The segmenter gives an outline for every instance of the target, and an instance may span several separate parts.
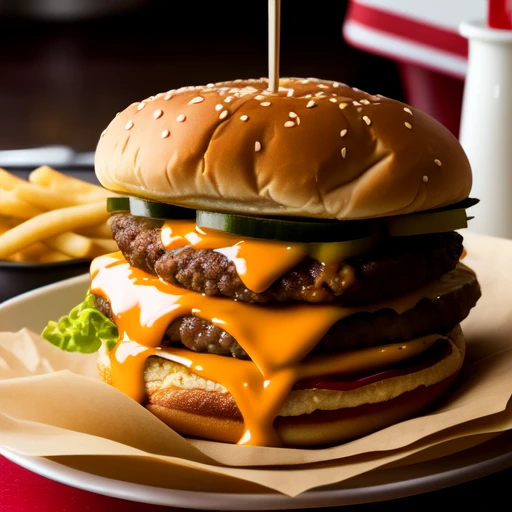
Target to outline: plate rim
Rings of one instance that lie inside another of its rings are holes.
[[[104,477],[70,467],[43,457],[28,456],[1,446],[0,454],[25,469],[65,485],[102,495],[143,503],[188,508],[199,508],[211,510],[270,510],[353,505],[400,498],[420,494],[471,481],[497,472],[512,467],[512,430],[497,437],[502,440],[504,434],[510,438],[508,450],[498,452],[498,455],[444,471],[445,461],[460,457],[467,459],[470,454],[493,442],[495,438],[469,449],[432,461],[409,466],[417,469],[423,465],[440,466],[441,470],[427,473],[420,477],[394,481],[376,485],[349,486],[356,477],[340,483],[338,488],[312,489],[292,498],[283,494],[273,492],[258,494],[215,493],[148,486]],[[52,303],[48,296],[57,293],[64,293],[71,288],[84,286],[89,278],[89,274],[86,273],[34,289],[12,298],[0,304],[0,311],[13,308],[23,308],[25,301],[44,300],[48,303]],[[375,471],[392,473],[401,468],[385,469]]]
[[[243,493],[217,493],[157,487],[118,480],[83,471],[43,457],[31,456],[0,446],[0,455],[21,467],[39,475],[68,486],[97,494],[140,503],[193,509],[214,510],[278,510],[366,504],[413,496],[435,491],[481,478],[512,467],[512,432],[508,432],[466,450],[444,457],[405,467],[409,472],[411,468],[435,466],[445,467],[445,460],[457,460],[463,453],[466,459],[473,452],[487,452],[486,445],[492,443],[501,445],[502,435],[508,435],[511,449],[492,458],[482,460],[472,464],[426,474],[420,477],[366,486],[346,487],[347,482],[359,478],[364,479],[364,474],[340,483],[339,488],[313,489],[293,497],[271,491],[259,494]],[[377,470],[376,473],[390,473],[404,471],[403,467]]]

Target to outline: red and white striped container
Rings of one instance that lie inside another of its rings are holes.
[[[348,10],[343,25],[343,37],[351,45],[365,51],[392,59],[397,62],[402,78],[407,101],[414,106],[429,113],[458,135],[462,101],[463,87],[467,69],[468,44],[466,39],[459,34],[459,26],[462,21],[486,18],[487,8],[487,0],[349,0]]]

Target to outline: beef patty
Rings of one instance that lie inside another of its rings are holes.
[[[466,317],[481,295],[479,284],[475,276],[471,275],[461,283],[436,297],[422,299],[412,308],[400,314],[390,309],[382,309],[372,313],[366,312],[355,313],[337,322],[318,343],[311,353],[330,353],[359,348],[363,348],[401,342],[429,334],[445,334]],[[190,350],[247,359],[248,355],[238,343],[228,332],[201,318],[193,316],[185,316],[175,321],[168,327],[163,344],[171,344],[180,343]],[[97,308],[108,317],[112,317],[109,301],[101,297],[95,296]]]
[[[308,257],[275,281],[265,292],[257,293],[247,289],[238,275],[234,264],[223,255],[210,249],[197,249],[187,247],[166,251],[160,239],[163,222],[122,213],[112,216],[111,229],[119,248],[131,265],[161,278],[170,283],[199,293],[224,296],[251,303],[298,301],[314,303],[327,303],[338,302],[346,306],[375,301],[399,295],[415,289],[455,268],[463,249],[461,235],[455,232],[441,233],[417,236],[389,238],[371,253],[326,265]]]

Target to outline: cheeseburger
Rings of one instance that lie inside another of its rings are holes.
[[[312,447],[347,442],[424,412],[447,393],[463,364],[466,344],[459,325],[480,297],[480,288],[474,273],[460,261],[464,242],[457,230],[467,226],[466,209],[476,202],[468,197],[472,182],[470,165],[455,136],[431,117],[402,103],[323,79],[281,79],[278,93],[268,91],[268,80],[240,80],[172,90],[133,104],[114,118],[99,140],[94,168],[101,184],[115,194],[108,202],[111,229],[120,251],[93,260],[90,287],[86,300],[58,322],[50,322],[42,335],[65,350],[99,353],[100,377],[140,403],[176,431],[190,437],[250,445]]]

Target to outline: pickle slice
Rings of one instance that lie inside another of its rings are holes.
[[[129,197],[108,197],[106,203],[107,211],[113,213],[113,212],[130,211],[130,206]]]
[[[450,208],[445,210],[438,210],[391,217],[386,218],[386,225],[389,236],[395,237],[417,235],[442,232],[447,232],[465,228],[468,226],[468,217],[465,208],[455,209]]]
[[[131,197],[111,197],[107,199],[107,211],[112,213],[124,211],[129,212],[135,216],[159,219],[193,219],[195,216],[195,210],[157,202]]]
[[[219,230],[241,236],[255,238],[304,243],[340,242],[364,239],[379,233],[393,237],[419,235],[431,233],[451,231],[466,228],[471,217],[467,216],[466,209],[478,203],[478,199],[470,198],[449,206],[422,212],[375,219],[343,221],[324,219],[318,219],[258,217],[197,210],[131,197],[112,197],[107,199],[107,211],[112,212],[126,211],[136,216],[159,219],[196,219],[197,226]]]
[[[370,236],[378,230],[378,222],[368,220],[346,221],[311,219],[304,220],[295,218],[265,218],[205,211],[198,210],[196,216],[196,223],[198,227],[210,228],[241,236],[290,242],[314,243],[327,242],[336,242],[356,240]]]

